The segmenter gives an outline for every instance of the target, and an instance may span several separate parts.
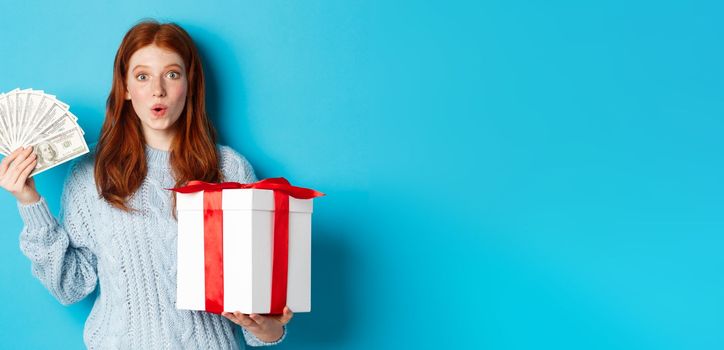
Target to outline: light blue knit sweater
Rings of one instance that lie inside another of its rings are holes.
[[[37,203],[25,206],[18,203],[19,212],[25,224],[20,236],[20,249],[31,261],[33,273],[62,304],[67,305],[81,300],[98,288],[97,298],[85,324],[84,340],[88,349],[240,349],[243,336],[247,344],[255,346],[272,345],[282,341],[286,335],[286,326],[283,338],[273,343],[262,342],[251,333],[221,316],[201,311],[177,310],[175,306],[176,294],[176,257],[177,223],[172,216],[172,192],[164,189],[174,187],[169,161],[170,153],[146,146],[145,151],[148,167],[148,173],[140,188],[129,198],[129,205],[139,211],[128,213],[114,208],[99,196],[95,186],[93,151],[74,161],[64,184],[59,222],[50,212],[44,198]],[[221,168],[226,180],[245,183],[257,181],[254,172],[246,159],[229,147],[219,146]]]

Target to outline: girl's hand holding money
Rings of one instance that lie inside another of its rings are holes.
[[[40,200],[40,196],[35,187],[34,179],[28,177],[35,167],[37,163],[36,156],[31,147],[23,148],[21,147],[16,150],[6,157],[0,163],[0,186],[11,193],[21,204],[26,205],[32,204]]]

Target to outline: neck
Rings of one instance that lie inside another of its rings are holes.
[[[158,150],[169,151],[171,147],[172,142],[176,132],[175,129],[165,130],[155,130],[148,128],[143,128],[143,132],[146,144],[149,146]]]

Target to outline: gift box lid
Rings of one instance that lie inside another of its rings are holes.
[[[256,189],[226,189],[222,191],[222,210],[251,210],[274,211],[274,195],[272,190]],[[177,210],[203,210],[203,192],[196,192],[187,194],[180,193],[176,193],[177,203]],[[311,213],[313,210],[313,199],[298,199],[293,197],[289,197],[289,212]]]

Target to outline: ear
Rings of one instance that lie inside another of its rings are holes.
[[[126,90],[125,95],[125,100],[131,100],[131,96],[129,91],[128,93],[128,90]]]

